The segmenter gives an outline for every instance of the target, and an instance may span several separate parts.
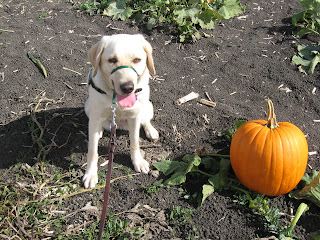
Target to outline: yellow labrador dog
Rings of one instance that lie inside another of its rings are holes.
[[[159,138],[158,131],[152,126],[150,121],[153,117],[153,106],[149,99],[150,92],[149,83],[150,73],[155,74],[151,44],[146,41],[142,35],[135,35],[119,34],[117,35],[105,36],[89,50],[89,59],[92,65],[91,71],[89,75],[89,96],[85,104],[85,111],[89,119],[89,138],[87,160],[87,166],[83,181],[85,188],[94,188],[98,181],[98,144],[99,140],[102,136],[103,128],[109,128],[112,118],[112,111],[111,106],[114,99],[117,101],[116,116],[116,122],[118,127],[129,131],[130,145],[130,153],[132,162],[136,171],[147,174],[149,171],[149,164],[141,155],[139,144],[139,131],[142,124],[147,137],[153,141]]]

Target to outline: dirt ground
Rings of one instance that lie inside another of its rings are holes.
[[[170,33],[157,29],[150,32],[126,22],[113,21],[108,17],[92,16],[77,11],[77,7],[65,0],[57,1],[36,0],[32,1],[0,0],[0,29],[4,30],[0,35],[0,109],[0,125],[1,157],[0,166],[1,182],[13,184],[17,173],[8,169],[18,163],[26,163],[31,167],[37,160],[37,148],[31,139],[30,109],[36,108],[38,121],[42,124],[49,123],[43,141],[50,142],[54,137],[54,143],[61,148],[54,148],[46,157],[53,171],[67,172],[72,162],[80,180],[85,168],[87,145],[87,120],[82,108],[87,96],[87,74],[90,67],[87,57],[88,50],[104,35],[123,33],[142,33],[153,46],[155,66],[157,73],[151,80],[151,99],[155,108],[154,126],[160,131],[160,140],[155,144],[148,141],[142,132],[141,143],[147,159],[152,163],[165,159],[180,160],[183,155],[194,152],[197,147],[202,146],[209,152],[228,154],[229,146],[219,135],[223,130],[233,128],[236,120],[248,120],[265,118],[266,106],[265,99],[270,98],[274,104],[278,120],[291,122],[299,127],[306,135],[310,152],[317,152],[309,156],[307,171],[320,170],[319,153],[320,149],[319,126],[320,113],[320,75],[318,66],[313,75],[303,75],[291,61],[298,44],[316,44],[320,38],[311,35],[303,39],[296,39],[292,34],[293,28],[290,17],[300,9],[299,0],[287,1],[244,1],[246,8],[242,16],[219,22],[210,33],[214,37],[204,38],[193,44],[179,44]],[[233,202],[234,191],[225,191],[212,194],[204,203],[192,213],[192,223],[198,230],[198,239],[251,239],[270,236],[265,231],[261,222],[249,209]],[[183,198],[175,188],[162,188],[151,197],[142,187],[162,178],[151,174],[115,181],[112,185],[109,210],[115,213],[125,212],[139,204],[148,205],[158,212],[168,212],[173,205],[188,208],[195,208],[195,204]],[[123,170],[134,171],[129,159],[127,131],[118,131],[118,144],[116,149],[114,177],[123,175]],[[309,233],[319,230],[320,209],[312,204],[309,211],[301,217],[294,232],[298,239],[307,239]],[[98,190],[78,195],[65,201],[63,210],[69,213],[85,206],[88,202],[101,209],[104,190]],[[148,225],[153,239],[187,238],[191,225],[179,226],[172,234],[172,226],[154,223]],[[285,196],[271,198],[271,203],[286,213],[295,212],[301,202]],[[81,211],[69,219],[67,225],[78,225],[99,217],[100,212],[94,214]],[[47,70],[48,78],[44,77],[27,56],[28,51],[41,61]],[[191,92],[200,93],[199,99],[177,106],[174,101]],[[99,148],[99,155],[107,155],[108,133],[106,131]],[[203,105],[197,100],[206,98],[206,91],[216,104],[214,108]],[[101,163],[107,159],[101,156]],[[198,186],[191,186],[195,191]]]

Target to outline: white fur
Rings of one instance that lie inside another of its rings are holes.
[[[131,80],[134,84],[134,90],[142,88],[141,92],[137,93],[137,100],[132,108],[124,108],[119,105],[116,110],[116,121],[118,125],[125,129],[129,130],[131,159],[136,171],[147,174],[149,171],[149,164],[141,155],[139,144],[139,136],[140,126],[142,125],[148,138],[156,141],[159,137],[158,131],[152,126],[150,121],[153,117],[153,106],[149,99],[150,92],[149,85],[149,72],[155,73],[152,55],[152,48],[142,35],[134,35],[118,34],[120,35],[105,36],[89,50],[89,59],[93,67],[93,83],[108,94],[102,94],[98,92],[91,86],[89,88],[89,96],[85,104],[85,111],[89,119],[89,138],[87,160],[87,168],[83,180],[84,188],[94,188],[98,181],[98,144],[99,140],[102,136],[104,126],[108,128],[112,117],[112,113],[111,108],[113,92],[115,90],[117,94],[122,95],[120,85]],[[121,69],[117,71],[110,76],[112,70],[121,65],[129,65],[135,68],[139,76],[130,68]],[[107,61],[115,57],[118,62],[114,63]],[[140,62],[133,61],[140,58]]]

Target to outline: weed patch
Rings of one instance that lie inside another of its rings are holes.
[[[238,0],[216,0],[212,1],[196,0],[188,1],[190,0],[171,0],[161,1],[155,0],[141,1],[127,0],[117,1],[104,0],[100,1],[87,1],[79,5],[80,9],[91,14],[100,14],[124,21],[128,19],[132,19],[133,23],[145,23],[149,31],[150,29],[164,25],[178,29],[180,42],[191,41],[195,41],[199,39],[203,36],[210,36],[203,31],[204,30],[213,29],[216,21],[219,19],[228,19],[242,13],[243,9]]]

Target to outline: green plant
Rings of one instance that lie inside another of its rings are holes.
[[[118,216],[112,215],[110,215],[107,223],[106,224],[103,234],[103,238],[106,239],[119,239],[123,238],[125,233],[126,233],[126,229],[128,225],[128,221],[126,220],[121,220]]]
[[[233,189],[237,190],[245,194],[236,196],[235,197],[234,202],[244,206],[248,205],[249,209],[254,213],[262,217],[265,228],[267,231],[275,235],[280,239],[296,238],[293,234],[293,229],[301,216],[304,212],[308,210],[307,204],[301,203],[297,211],[291,224],[287,227],[283,226],[280,221],[281,215],[279,209],[273,206],[269,206],[270,200],[263,195],[257,194],[256,193],[254,198],[252,198],[249,192],[241,188],[233,187]]]
[[[252,198],[248,191],[244,190],[240,188],[233,188],[244,193],[243,195],[239,195],[239,196],[235,198],[234,202],[238,203],[238,204],[246,206],[248,205],[249,209],[255,214],[262,216],[265,228],[268,232],[278,235],[279,235],[283,228],[280,223],[279,221],[281,216],[279,211],[280,210],[273,206],[269,206],[269,201],[264,195],[256,194],[255,193],[256,197]]]
[[[320,206],[320,172],[316,171],[317,170],[312,170],[311,174],[305,173],[300,183],[303,187],[301,190],[292,191],[289,195],[291,197],[298,199],[306,199],[312,202],[318,206],[319,208]]]
[[[315,68],[320,61],[320,45],[316,46],[312,46],[298,45],[297,49],[298,51],[298,56],[296,55],[292,57],[292,62],[299,66],[299,71],[306,74],[313,74],[315,69]]]
[[[47,13],[43,13],[39,15],[38,14],[37,19],[41,20],[42,19],[44,19],[47,15]]]
[[[121,1],[108,0],[96,1],[87,1],[79,5],[80,9],[91,14],[100,14],[124,21],[130,18],[135,23],[146,23],[146,25],[149,30],[155,27],[167,24],[167,25],[178,29],[180,42],[184,42],[190,40],[195,41],[201,37],[201,35],[210,36],[199,30],[200,29],[213,29],[217,19],[228,19],[242,13],[243,9],[238,0],[216,0],[209,3],[209,2],[202,0],[150,0],[146,1],[138,0],[119,0]]]
[[[292,223],[279,234],[279,239],[294,238],[296,237],[292,234],[294,228],[302,214],[309,209],[308,205],[304,203],[301,203],[298,208],[293,220]],[[314,239],[316,239],[315,237]]]
[[[240,120],[235,123],[235,128],[233,129],[228,129],[223,131],[218,135],[225,138],[227,142],[231,143],[232,138],[237,129],[241,126],[247,121],[244,120]]]
[[[300,28],[301,29],[294,34],[299,38],[300,38],[307,34],[311,33],[320,34],[320,1],[318,0],[300,0],[300,4],[306,9],[301,11],[300,11],[293,15],[292,18],[292,24]]]
[[[153,184],[149,185],[142,185],[142,186],[146,191],[147,193],[151,195],[151,198],[155,193],[159,192],[161,187],[165,187],[165,185],[163,183],[163,179],[162,179],[155,181]]]
[[[178,185],[184,183],[187,179],[187,175],[194,174],[199,174],[204,177],[208,179],[208,184],[204,184],[202,187],[202,192],[199,196],[198,202],[200,206],[207,197],[211,194],[216,190],[220,190],[228,188],[231,180],[228,176],[228,174],[230,167],[230,160],[225,158],[229,155],[209,154],[202,158],[195,154],[193,155],[187,154],[182,158],[182,162],[167,160],[157,163],[153,164],[156,168],[167,176],[172,175],[163,183],[166,185]],[[212,158],[213,156],[218,157],[222,157],[219,162]]]
[[[173,225],[184,225],[191,222],[191,215],[194,210],[195,209],[186,209],[182,208],[179,206],[173,206],[171,209],[169,217],[169,223]]]

